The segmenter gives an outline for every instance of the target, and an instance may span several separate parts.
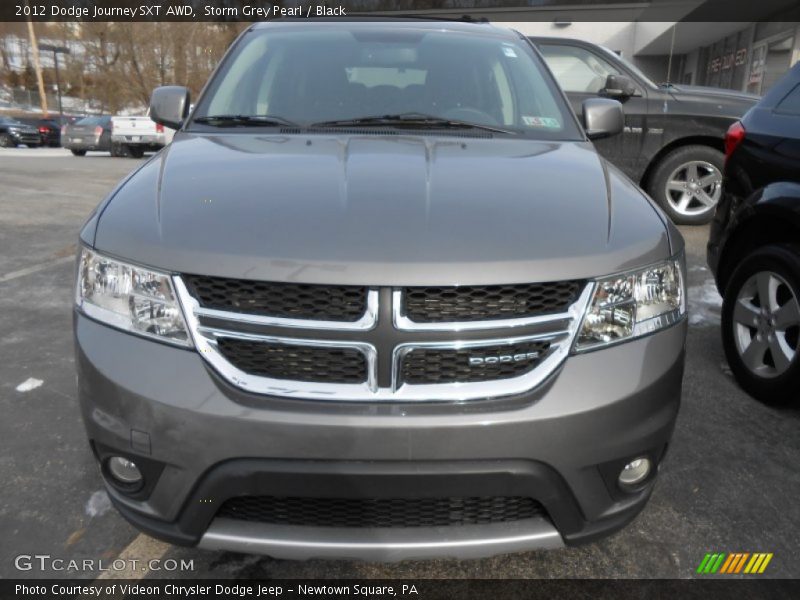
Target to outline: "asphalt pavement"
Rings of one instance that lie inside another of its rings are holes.
[[[682,407],[670,451],[649,505],[629,527],[609,538],[587,546],[466,561],[443,560],[377,564],[342,561],[283,561],[262,557],[173,547],[139,534],[111,508],[85,437],[77,405],[71,332],[74,258],[78,230],[88,215],[115,183],[142,162],[98,153],[78,158],[61,149],[0,149],[0,427],[0,481],[0,577],[97,577],[102,566],[120,557],[143,561],[157,557],[166,568],[190,560],[192,569],[159,571],[143,566],[132,577],[290,577],[517,578],[540,577],[691,578],[706,552],[769,552],[775,554],[763,577],[798,577],[800,548],[800,410],[767,408],[745,395],[732,379],[723,355],[719,332],[720,299],[704,261],[707,227],[682,228],[687,244],[690,324]],[[91,560],[93,568],[85,569],[53,568],[52,559]],[[26,555],[50,555],[45,569],[36,563],[28,570]]]

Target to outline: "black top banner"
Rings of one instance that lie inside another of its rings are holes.
[[[1,0],[0,5],[0,21],[69,22],[103,22],[213,21],[253,22],[278,19],[335,18],[356,18],[364,16],[450,18],[486,19],[492,21],[580,21],[703,22],[718,21],[739,22],[800,20],[800,7],[797,0],[630,0],[313,0],[283,0],[275,1],[253,0]]]

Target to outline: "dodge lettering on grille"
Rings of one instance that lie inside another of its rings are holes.
[[[510,363],[523,362],[539,358],[540,354],[539,352],[529,352],[525,353],[502,355],[475,357],[469,357],[469,362],[470,366],[477,366],[490,365],[502,363]]]

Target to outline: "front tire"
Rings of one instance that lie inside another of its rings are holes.
[[[13,148],[17,145],[11,136],[3,132],[0,136],[0,147],[5,148]]]
[[[724,164],[724,154],[710,146],[692,145],[678,148],[670,152],[659,162],[650,178],[648,191],[651,196],[676,224],[689,225],[702,225],[711,221],[722,192],[722,172]]]
[[[763,403],[777,405],[800,401],[800,254],[800,247],[771,245],[760,249],[745,258],[734,272],[725,290],[722,313],[722,334],[724,351],[734,376],[744,390]]]
[[[71,153],[75,156],[82,157],[86,155],[87,151],[85,150],[71,149]]]

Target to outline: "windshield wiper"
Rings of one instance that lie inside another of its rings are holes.
[[[400,113],[377,116],[369,116],[351,119],[336,120],[313,123],[310,127],[338,127],[361,126],[396,126],[418,128],[428,127],[439,128],[477,129],[496,133],[513,134],[517,132],[498,127],[458,120],[450,119],[419,113]]]
[[[194,122],[220,127],[251,126],[274,126],[279,125],[293,127],[298,127],[298,124],[285,118],[273,115],[211,115],[198,117],[193,119]]]

